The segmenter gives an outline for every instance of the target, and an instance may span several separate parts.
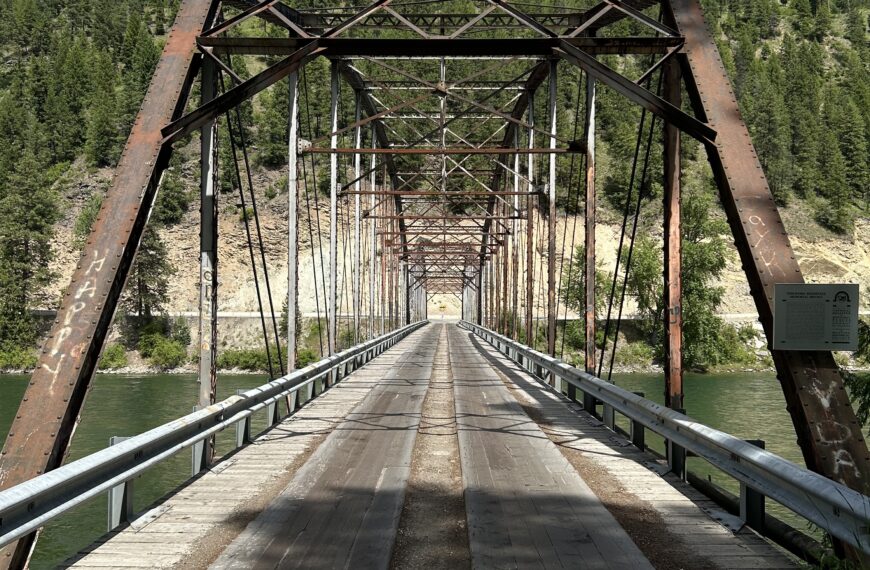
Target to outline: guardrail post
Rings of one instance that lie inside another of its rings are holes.
[[[595,404],[596,406],[596,401],[595,397],[591,394],[587,392],[583,392],[583,407],[586,412],[594,416],[596,413]]]
[[[749,487],[744,483],[740,483],[740,516],[744,523],[758,532],[763,532],[765,523],[765,496],[761,493]],[[761,440],[747,440],[747,443],[765,450],[765,441]]]
[[[266,405],[266,410],[267,426],[271,427],[278,423],[278,417],[277,410],[278,412],[277,402],[272,402]]]
[[[641,450],[645,450],[645,429],[642,423],[641,423],[633,419],[630,422],[630,435],[632,444]],[[645,392],[633,392],[634,394],[645,398]]]
[[[251,416],[247,416],[236,423],[236,447],[241,447],[251,441],[250,431]],[[241,390],[237,390],[237,395],[244,392]]]
[[[668,459],[670,470],[682,480],[686,480],[686,450],[669,439],[667,443]],[[675,411],[681,414],[685,414],[685,409],[675,409]]]
[[[207,456],[205,452],[209,439],[202,439],[193,444],[191,448],[192,453],[191,476],[194,477],[207,468]],[[201,408],[197,405],[193,405],[192,410],[194,413]]]
[[[606,427],[614,431],[615,425],[615,416],[613,407],[605,403],[603,406],[602,419]]]
[[[108,519],[107,523],[108,531],[111,532],[123,523],[128,522],[133,519],[133,480],[129,480],[110,489],[108,493]],[[114,436],[109,439],[109,446],[115,445],[130,438],[126,437]]]

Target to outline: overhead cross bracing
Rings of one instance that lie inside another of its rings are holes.
[[[680,241],[680,138],[683,133],[701,142],[708,153],[763,326],[771,332],[773,283],[802,280],[785,232],[774,231],[781,223],[697,0],[576,2],[556,8],[506,1],[329,3],[184,0],[113,183],[0,459],[0,489],[61,465],[174,143],[199,132],[202,146],[202,231],[200,363],[203,407],[214,402],[218,273],[215,187],[220,136],[233,139],[236,186],[253,192],[245,141],[246,119],[238,108],[267,89],[288,89],[288,351],[282,355],[268,278],[262,290],[263,335],[278,348],[275,376],[296,366],[299,272],[313,273],[318,314],[326,317],[325,355],[426,316],[429,298],[449,294],[461,298],[463,317],[557,355],[557,323],[568,315],[558,291],[578,278],[585,284],[585,369],[601,375],[606,355],[596,347],[595,276],[596,112],[600,90],[610,89],[643,110],[631,188],[626,188],[626,218],[652,180],[661,182],[665,199],[667,321],[666,388],[670,407],[682,408]],[[867,490],[870,456],[830,353],[773,353],[807,465],[856,489]],[[311,244],[322,238],[322,258],[303,266],[297,244],[306,232]],[[586,223],[581,260],[573,259],[581,241],[566,237],[568,211]],[[242,206],[250,245],[257,241],[256,203]],[[250,55],[266,56],[266,68],[248,77],[239,64]],[[662,167],[648,172],[650,151],[662,137]],[[266,260],[256,258],[252,244],[250,266],[268,277]],[[188,101],[198,73],[202,82],[201,101]],[[620,61],[634,61],[637,72],[628,77]],[[16,560],[28,552],[26,539],[16,550]],[[565,272],[576,261],[583,275]],[[301,211],[308,210],[308,227],[301,226]]]

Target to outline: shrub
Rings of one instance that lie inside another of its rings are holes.
[[[254,217],[254,208],[249,206],[239,210],[239,221],[244,222],[246,218],[249,221],[253,221]]]
[[[167,338],[160,333],[152,332],[150,333],[140,335],[137,347],[142,357],[147,358],[151,357],[157,345]]]
[[[318,355],[312,350],[306,348],[302,348],[297,351],[296,362],[296,368],[302,368],[318,360]]]
[[[190,327],[185,319],[179,316],[173,323],[171,329],[171,338],[183,346],[188,347],[191,343],[191,332]]]
[[[631,342],[622,344],[617,348],[616,360],[620,365],[627,366],[649,366],[654,361],[655,355],[654,349],[646,342],[638,341],[640,342]]]
[[[355,345],[355,334],[353,328],[343,328],[338,335],[338,345],[343,348],[349,348]]]
[[[564,335],[565,343],[570,349],[577,350],[582,350],[585,346],[585,326],[583,322],[578,320],[565,322]]]
[[[267,355],[265,349],[228,349],[221,352],[218,356],[216,364],[217,368],[222,370],[233,369],[237,369],[252,372],[269,372],[269,360]],[[280,373],[281,366],[280,364],[281,358],[287,358],[286,347],[282,346],[281,356],[280,358],[276,347],[271,346],[270,350],[273,368],[276,374]]]
[[[187,353],[184,346],[180,343],[174,340],[159,337],[159,339],[152,348],[150,358],[152,365],[165,370],[178,367],[185,363],[187,359]]]
[[[103,199],[103,195],[98,192],[90,196],[76,219],[73,230],[75,247],[82,247],[91,231],[94,223],[99,213]]]
[[[99,369],[112,370],[126,367],[128,363],[125,347],[120,344],[109,344],[104,350],[99,363]]]
[[[0,348],[0,370],[4,369],[17,370],[29,370],[36,367],[38,360],[37,354],[35,350],[17,347],[7,347],[5,348]]]
[[[217,359],[216,366],[220,369],[238,369],[250,371],[260,371],[268,369],[266,355],[264,350],[250,349],[228,349],[220,353]]]

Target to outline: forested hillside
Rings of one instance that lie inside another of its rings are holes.
[[[46,288],[57,268],[53,264],[52,235],[69,206],[60,189],[115,165],[178,5],[177,0],[6,0],[0,4],[0,266],[0,368],[32,365],[40,337],[31,309],[55,307],[55,293]],[[803,209],[818,223],[845,236],[853,231],[855,220],[870,213],[870,77],[868,73],[867,0],[703,0],[737,91],[740,103],[777,200],[784,206]],[[724,292],[707,284],[724,270],[724,242],[716,237],[727,232],[715,210],[712,188],[701,167],[687,167],[687,255],[701,261],[687,278],[687,319],[688,356],[701,364],[715,358],[699,343],[692,354],[692,338],[720,341],[721,323],[714,318]],[[131,282],[140,285],[126,295],[125,306],[140,315],[159,314],[163,308],[171,269],[158,229],[178,224],[193,199],[179,172],[195,172],[180,153],[166,179]],[[621,212],[620,191],[628,177],[639,113],[610,91],[600,98],[601,184],[605,207]],[[257,127],[250,130],[257,169],[264,171],[284,163],[286,122],[280,90],[272,89],[244,114]],[[653,280],[660,278],[654,239],[639,240],[631,291],[640,309],[647,311],[652,344],[661,310]],[[77,244],[80,248],[100,205],[103,190],[95,188],[74,224]],[[228,147],[222,149],[222,190],[233,190]],[[190,337],[161,330],[159,337],[171,338],[176,355]],[[703,153],[689,141],[686,150],[688,161],[703,164]],[[317,93],[325,84],[312,82],[312,104],[323,106],[327,101]],[[658,191],[651,186],[646,197],[654,209]],[[240,74],[246,75],[242,58],[233,63]],[[643,70],[638,60],[630,70],[635,77]],[[251,59],[247,65],[263,67],[268,61]],[[566,201],[559,207],[570,212],[574,206]],[[623,22],[624,31],[632,32],[631,23]],[[311,109],[307,121],[322,111]]]

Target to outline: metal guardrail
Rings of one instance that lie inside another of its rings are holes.
[[[319,361],[285,376],[125,440],[116,442],[112,446],[8,489],[0,493],[0,547],[35,531],[52,519],[82,503],[110,490],[120,512],[114,516],[116,524],[129,516],[130,500],[126,485],[142,472],[188,448],[194,448],[194,474],[206,466],[197,464],[197,448],[201,449],[211,436],[235,424],[242,426],[241,433],[247,432],[251,415],[258,410],[268,409],[270,426],[277,422],[277,404],[281,399],[307,387],[306,401],[312,398],[315,382],[323,379],[330,386],[429,322],[422,320]],[[248,437],[237,437],[237,443],[242,444]]]
[[[585,405],[597,398],[605,407],[605,423],[613,429],[613,410],[631,420],[632,425],[648,429],[663,437],[666,441],[704,459],[748,488],[773,500],[808,520],[833,536],[865,552],[870,552],[870,497],[808,470],[740,439],[700,423],[682,414],[584,372],[550,356],[534,350],[493,331],[462,320],[459,325],[482,338],[535,375],[542,378],[549,372],[551,382],[558,379],[565,383],[569,392],[582,391]]]

